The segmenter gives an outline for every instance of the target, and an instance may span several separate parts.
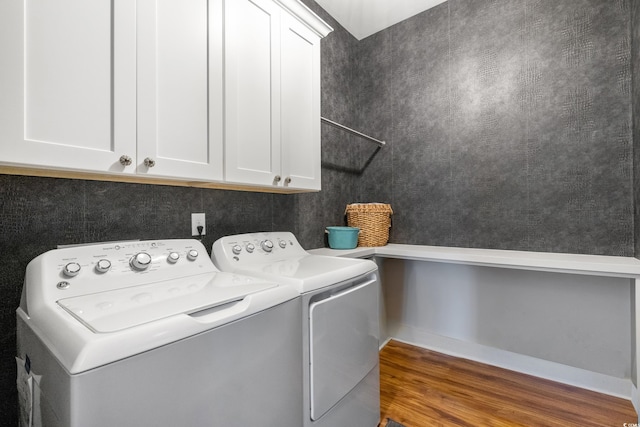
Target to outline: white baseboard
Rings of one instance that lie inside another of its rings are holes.
[[[379,346],[379,350],[381,350],[390,342],[392,338],[390,337],[381,342]]]
[[[408,325],[396,324],[392,329],[391,338],[402,342],[442,353],[483,363],[586,389],[632,401],[636,410],[640,415],[638,393],[629,378],[619,378],[533,357],[474,343],[462,341],[430,333]],[[385,346],[388,339],[381,347]]]
[[[637,414],[638,414],[638,421],[640,424],[640,396],[638,390],[636,386],[632,384],[631,389],[631,401]]]

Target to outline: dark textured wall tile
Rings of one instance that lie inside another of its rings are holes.
[[[0,221],[2,240],[7,243],[26,244],[43,242],[43,237],[46,241],[61,244],[85,241],[83,225],[84,213],[86,202],[84,192],[85,183],[81,181],[58,179],[43,180],[31,177],[6,176],[2,175],[0,186],[0,197],[2,205]]]
[[[15,318],[15,311],[7,315],[0,315],[0,325],[2,325],[2,329],[0,333],[0,357],[2,361],[0,372],[0,397],[3,401],[0,405],[0,420],[4,426],[18,426],[17,417],[17,393],[15,389],[17,371],[15,365],[16,346],[15,337],[15,329],[16,325]]]
[[[520,1],[497,2],[487,1],[474,2],[473,8],[466,1],[451,1],[451,72],[450,76],[451,100],[451,152],[452,198],[451,221],[453,229],[453,245],[458,246],[522,249],[526,233],[526,208],[527,204],[525,120],[521,108],[522,93],[519,85],[522,81],[522,71],[525,61],[523,46],[524,11]]]
[[[138,184],[114,183],[94,181],[87,181],[85,186],[87,210],[84,225],[86,236],[85,241],[94,242],[109,240],[131,239],[184,238],[186,231],[187,238],[191,225],[191,212],[203,212],[202,189],[164,186],[147,186]],[[215,226],[208,217],[208,228]]]
[[[445,4],[400,23],[388,30],[392,36],[391,91],[393,154],[392,170],[393,193],[392,206],[395,212],[391,239],[395,242],[420,243],[430,240],[434,244],[451,244],[451,228],[449,222],[451,206],[449,88],[448,82],[449,70],[448,5]]]
[[[630,6],[632,19],[630,43],[631,47],[631,52],[632,86],[633,134],[633,188],[634,204],[633,208],[634,214],[634,252],[636,257],[640,257],[640,57],[639,53],[640,45],[640,2],[637,0],[630,0]]]
[[[207,193],[203,198],[204,211],[207,215],[208,223],[212,225],[209,239],[216,239],[225,235],[236,234],[251,232],[272,231],[273,217],[272,195],[267,193],[255,193],[236,191],[217,191]]]
[[[273,208],[272,217],[272,230],[277,231],[290,231],[297,235],[300,233],[300,226],[301,224],[295,221],[295,216],[299,209],[298,199],[289,195],[284,195],[274,194],[272,197],[272,204]]]
[[[393,80],[389,75],[388,71],[392,65],[393,58],[391,34],[387,31],[383,31],[361,41],[358,46],[359,50],[356,63],[356,68],[358,91],[357,126],[361,131],[375,138],[386,142],[385,147],[380,147],[373,143],[360,138],[354,142],[354,153],[361,169],[361,173],[356,182],[357,188],[356,197],[358,202],[390,202],[392,197],[392,159],[393,141],[391,107],[391,103],[393,99]],[[383,78],[375,78],[375,76],[386,76]]]
[[[323,195],[320,193],[308,193],[295,196],[296,210],[291,212],[295,217],[297,234],[296,235],[302,246],[308,249],[316,248],[325,246],[324,237],[324,226],[331,225],[332,221],[325,223],[325,211],[323,208]],[[339,221],[334,223],[338,225],[342,225]]]
[[[530,64],[534,64],[540,88],[535,102],[526,109],[528,124],[527,128],[529,177],[533,213],[536,208],[544,212],[537,216],[545,219],[531,238],[533,251],[545,246],[555,251],[631,255],[633,216],[630,212],[631,195],[631,146],[630,73],[629,54],[624,52],[629,42],[628,4],[622,0],[614,5],[595,1],[538,2],[528,10],[529,19],[537,25],[529,27],[527,49]]]
[[[322,189],[320,193],[299,195],[295,196],[298,209],[295,218],[299,232],[298,238],[304,247],[311,248],[326,245],[324,230],[326,226],[344,224],[344,211],[347,204],[359,201],[358,187],[363,181],[364,167],[371,153],[372,146],[356,137],[327,125],[322,124]],[[363,80],[359,74],[359,42],[314,2],[310,0],[303,0],[307,5],[329,23],[335,30],[321,41],[322,57],[322,74],[321,113],[324,117],[368,134],[374,134],[360,119],[361,99]],[[368,170],[377,171],[378,164],[371,163]]]
[[[392,237],[394,242],[546,251],[630,255],[634,246],[631,131],[630,2],[621,0],[610,3],[593,0],[571,0],[560,2],[548,0],[451,0],[362,41],[360,73],[365,80],[361,122],[384,123],[390,128],[391,182],[391,201],[396,212]],[[373,199],[380,190],[369,184],[359,184],[363,198]],[[388,177],[388,167],[380,165],[374,171]],[[366,73],[367,65],[375,66],[379,73]]]

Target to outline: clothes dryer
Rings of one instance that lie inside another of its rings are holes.
[[[213,244],[212,257],[217,267],[224,271],[249,275],[291,286],[300,293],[302,302],[303,354],[303,400],[302,411],[304,427],[376,427],[380,418],[379,389],[379,307],[378,303],[379,283],[376,263],[369,260],[348,259],[310,254],[303,249],[293,234],[288,232],[242,234],[223,237]]]

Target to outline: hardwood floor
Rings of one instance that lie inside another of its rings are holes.
[[[381,395],[381,427],[385,427],[388,417],[408,427],[467,426],[481,427],[502,426],[568,426],[612,426],[623,427],[625,423],[638,423],[638,418],[630,401],[621,399],[479,363],[438,353],[395,341],[390,341],[380,353]]]

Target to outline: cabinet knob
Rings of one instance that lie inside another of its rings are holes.
[[[119,162],[124,166],[128,166],[132,164],[132,158],[126,155],[122,155],[119,159]]]
[[[280,175],[276,175],[274,178],[274,183],[277,183],[281,181],[281,177]]]
[[[284,183],[286,185],[290,184],[292,180],[291,177],[286,177]]]
[[[150,168],[154,167],[156,162],[152,158],[146,157],[144,161],[144,165],[149,168]]]

